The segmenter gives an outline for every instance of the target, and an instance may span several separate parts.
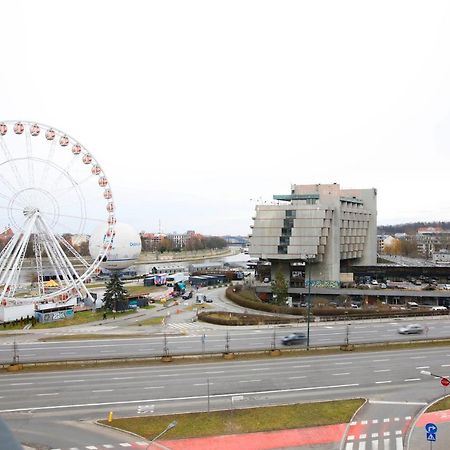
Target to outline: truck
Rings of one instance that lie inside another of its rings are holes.
[[[174,287],[175,284],[178,283],[187,281],[188,277],[188,276],[181,272],[179,273],[177,273],[169,275],[166,278],[166,286],[169,287]]]

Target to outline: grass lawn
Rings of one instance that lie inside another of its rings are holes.
[[[156,293],[165,290],[165,287],[153,286],[144,286],[143,284],[137,285],[127,285],[127,284],[124,286],[128,293],[128,295],[146,295],[152,293]]]
[[[346,423],[350,421],[355,411],[365,402],[362,398],[349,400],[267,407],[198,413],[181,414],[115,419],[109,424],[117,428],[135,433],[148,439],[153,438],[165,428],[173,420],[177,420],[177,426],[166,433],[164,439],[172,439],[265,431],[277,430]],[[108,424],[107,420],[100,423]]]
[[[83,324],[95,321],[101,321],[103,317],[104,310],[97,310],[96,312],[88,311],[81,311],[75,313],[73,318],[47,323],[37,323],[31,328],[36,329],[40,329],[57,328]],[[0,335],[3,335],[2,330],[8,331],[9,330],[20,330],[24,328],[25,324],[6,324],[6,327],[0,327]],[[130,311],[118,312],[116,314],[116,318],[126,315],[135,314],[135,310],[128,310]],[[107,316],[108,319],[112,318],[112,313],[108,311]]]
[[[138,325],[138,326],[153,325],[160,325],[162,322],[164,318],[165,317],[160,316],[158,317],[154,317],[139,321],[135,322],[129,325],[135,326]]]
[[[446,397],[435,404],[428,409],[427,410],[426,412],[431,412],[445,410],[450,409],[450,397]]]

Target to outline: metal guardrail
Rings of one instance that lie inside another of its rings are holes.
[[[187,361],[193,361],[206,360],[225,356],[227,354],[231,354],[237,357],[242,356],[253,356],[268,355],[274,350],[282,350],[283,353],[302,353],[309,354],[315,351],[326,350],[340,350],[345,343],[338,344],[315,346],[310,346],[309,350],[304,347],[289,348],[281,346],[259,350],[249,350],[231,351],[228,353],[222,351],[214,352],[176,354],[148,356],[125,357],[109,358],[105,359],[99,358],[85,358],[65,360],[29,361],[19,363],[24,367],[40,367],[55,366],[68,367],[83,364],[103,365],[125,363],[123,364],[153,362],[160,362],[169,355],[172,360]],[[445,338],[441,339],[432,339],[389,341],[391,342],[381,341],[366,343],[349,343],[354,349],[369,348],[380,346],[395,348],[399,346],[415,344],[423,344],[450,343],[450,338]],[[13,365],[9,362],[0,363],[0,368],[5,369]]]

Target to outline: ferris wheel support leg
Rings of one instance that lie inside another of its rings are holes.
[[[63,263],[62,267],[68,267],[67,275],[68,275],[72,283],[72,287],[79,293],[80,297],[82,295],[78,286],[79,283],[85,290],[88,297],[94,302],[93,304],[95,310],[95,302],[91,295],[87,289],[83,281],[79,276],[73,265],[65,254],[56,238],[49,228],[44,219],[40,217],[40,221],[45,229],[52,242],[55,249],[59,255]],[[73,274],[76,278],[74,280]]]
[[[76,287],[74,279],[69,270],[67,270],[67,265],[64,260],[61,256],[62,251],[58,253],[58,248],[54,248],[53,242],[45,242],[44,245],[48,256],[52,266],[60,281],[64,281],[67,291],[71,288]]]
[[[10,284],[13,277],[20,263],[21,258],[23,258],[22,254],[26,251],[27,246],[31,233],[33,227],[36,219],[36,215],[32,215],[26,223],[26,227],[24,228],[24,232],[22,236],[19,244],[15,246],[12,257],[10,258],[8,263],[2,275],[2,281],[6,278],[5,284],[1,294],[0,295],[0,299],[3,300],[7,291],[10,289]]]

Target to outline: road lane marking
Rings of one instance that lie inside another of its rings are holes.
[[[403,449],[404,448],[403,443],[402,437],[397,437],[396,440],[396,448],[399,450]]]
[[[124,377],[114,377],[111,379],[116,380],[120,380],[133,379],[136,377],[131,376],[128,376]]]
[[[297,366],[292,366],[292,368],[308,368],[312,366],[310,365],[295,365]]]
[[[148,387],[144,387],[143,389],[147,390],[150,389],[161,389],[165,387],[166,386],[152,386]]]
[[[422,379],[420,378],[409,378],[411,379],[407,379],[403,380],[406,382],[419,381]]]
[[[115,390],[113,389],[101,389],[99,390],[92,390],[93,393],[110,392],[112,392]]]
[[[428,357],[426,356],[412,356],[414,357],[410,357],[410,359],[425,359]]]
[[[288,377],[288,379],[303,379],[307,377],[305,376],[295,376],[291,377]]]
[[[31,382],[22,382],[20,383],[10,383],[10,386],[16,386],[31,385],[35,383]]]
[[[269,370],[269,368],[253,368],[250,370],[255,371]]]
[[[85,382],[85,380],[63,380],[64,383],[76,383]]]
[[[381,369],[377,370],[374,370],[374,373],[388,372],[392,370],[390,369]]]
[[[38,394],[35,395],[39,396],[52,396],[59,395],[59,393],[42,393]]]
[[[418,366],[420,367],[416,367],[416,369],[428,369],[431,367],[429,366]]]
[[[90,407],[124,405],[129,405],[148,402],[152,403],[172,402],[186,400],[196,400],[209,398],[207,395],[198,395],[196,396],[173,397],[157,399],[146,399],[122,401],[99,402],[93,403],[69,404],[48,406],[26,407],[0,410],[0,413],[31,411],[39,411]],[[210,398],[226,398],[231,397],[237,394],[246,396],[251,395],[258,395],[277,394],[293,392],[297,392],[346,388],[357,387],[361,385],[358,383],[350,383],[350,384],[315,386],[297,388],[293,388],[273,390],[267,390],[246,392],[242,392],[222,394],[216,394],[210,395]]]
[[[223,373],[226,371],[208,371],[203,373],[207,374],[214,374]]]
[[[348,365],[353,364],[352,362],[335,362],[335,365]]]
[[[259,382],[262,380],[241,380],[240,383],[246,383],[255,382]]]
[[[378,360],[373,360],[373,362],[386,362],[391,360],[389,359],[376,359]]]
[[[347,442],[346,445],[345,450],[353,450],[353,442]]]
[[[390,383],[393,381],[389,380],[385,380],[387,381],[376,381],[375,384],[383,384]]]
[[[331,375],[333,376],[339,376],[348,375],[351,373],[346,372],[348,373],[337,373]]]

